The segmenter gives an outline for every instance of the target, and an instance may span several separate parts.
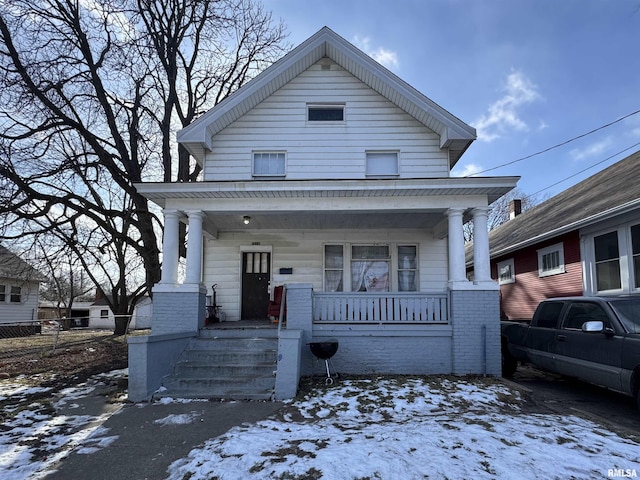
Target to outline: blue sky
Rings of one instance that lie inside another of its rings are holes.
[[[421,92],[464,121],[477,129],[478,137],[452,172],[457,176],[490,169],[549,148],[612,122],[640,109],[640,0],[264,0],[265,6],[286,23],[292,44],[297,45],[326,25],[369,54]],[[517,175],[522,177],[518,187],[527,194],[553,195],[640,149],[640,123],[640,113],[549,152],[507,166],[485,172],[481,176]]]

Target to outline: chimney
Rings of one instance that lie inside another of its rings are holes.
[[[509,218],[512,219],[521,214],[522,210],[522,203],[520,199],[515,199],[509,202]]]

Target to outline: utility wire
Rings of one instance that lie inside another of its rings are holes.
[[[534,196],[565,181],[570,179],[611,159],[620,154],[640,145],[640,141],[616,153],[611,155],[604,159],[586,168],[552,184],[528,196]]]
[[[484,173],[491,171],[510,165],[514,164],[542,154],[565,145],[582,138],[620,122],[625,119],[637,114],[640,113],[640,109],[633,112],[583,134],[577,136],[558,144],[552,146],[540,151],[517,159],[506,163],[465,176],[465,178],[478,175]],[[626,149],[622,151],[628,150]]]

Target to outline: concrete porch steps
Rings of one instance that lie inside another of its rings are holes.
[[[270,328],[268,333],[255,329],[229,329],[227,330],[202,331],[200,336],[192,340],[173,366],[170,374],[163,379],[163,388],[154,394],[154,398],[170,397],[177,398],[197,398],[243,400],[270,399],[274,396],[278,341],[276,330]]]

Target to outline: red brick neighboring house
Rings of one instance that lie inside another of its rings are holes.
[[[504,319],[530,319],[538,303],[546,298],[570,295],[632,294],[640,291],[640,153],[637,152],[525,212],[512,218],[489,234],[491,275],[500,284],[501,314]],[[470,257],[472,246],[467,244],[467,266],[472,265]]]

